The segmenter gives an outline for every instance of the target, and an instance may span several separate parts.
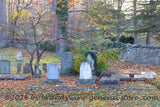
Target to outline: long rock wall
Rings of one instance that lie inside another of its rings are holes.
[[[121,53],[122,59],[124,61],[139,63],[153,65],[160,65],[160,46],[150,45],[144,45],[137,44],[133,45],[127,45],[126,49]]]

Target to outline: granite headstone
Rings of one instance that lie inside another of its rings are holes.
[[[10,74],[10,61],[8,60],[0,60],[0,74]]]
[[[47,66],[47,80],[44,80],[43,84],[44,82],[44,84],[47,83],[63,83],[63,81],[59,80],[60,73],[59,70],[59,64],[54,62],[53,63],[49,63]]]
[[[66,75],[70,73],[72,69],[73,57],[72,53],[68,52],[64,52],[61,57],[61,72],[60,70],[61,75]]]
[[[81,62],[80,65],[80,76],[77,80],[76,83],[80,83],[93,84],[95,83],[97,77],[92,77],[92,70],[89,62]]]

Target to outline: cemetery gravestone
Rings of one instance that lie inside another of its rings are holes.
[[[23,67],[23,74],[28,74],[27,67],[25,64]]]
[[[39,68],[40,64],[35,64],[35,70],[34,68],[35,71],[35,75],[34,73],[33,77],[42,77],[41,72],[41,70]]]
[[[22,52],[19,51],[17,54],[17,62],[22,62],[23,61],[22,58]]]
[[[0,60],[3,60],[3,57],[0,53]]]
[[[73,57],[72,53],[68,52],[64,52],[61,57],[61,72],[60,70],[61,75],[65,75],[70,73],[72,69]]]
[[[43,72],[44,70],[46,74],[47,72],[47,64],[45,63],[43,63]]]
[[[17,73],[18,75],[21,71],[21,63],[17,63]]]
[[[96,80],[96,77],[92,77],[92,72],[91,67],[89,62],[81,62],[80,67],[80,76],[77,80],[76,83],[83,83],[90,84],[94,84]]]
[[[119,87],[119,83],[120,79],[117,74],[113,74],[115,75],[111,75],[111,77],[102,77],[99,82],[101,87],[103,88],[106,87]]]
[[[6,60],[0,60],[0,74],[10,74],[10,61]]]
[[[25,63],[27,64],[25,65],[27,69],[27,72],[30,73],[31,72],[30,68],[30,64],[29,63]]]
[[[93,52],[87,52],[85,56],[86,56],[86,61],[90,63],[92,71],[92,74],[95,75],[96,75],[97,67],[97,57],[95,53]]]
[[[54,62],[53,63],[49,63],[47,67],[47,80],[44,80],[43,84],[44,82],[44,84],[47,83],[63,83],[63,81],[59,80],[60,73],[59,70],[59,64],[58,64]]]

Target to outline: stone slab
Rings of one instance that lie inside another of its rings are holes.
[[[100,75],[100,77],[111,77],[111,75],[116,74],[118,74],[118,71],[114,72],[104,71],[102,71]]]
[[[81,83],[88,84],[95,84],[97,78],[98,77],[94,76],[90,79],[82,79],[78,78],[76,81],[76,83],[80,83],[83,84]]]
[[[2,74],[0,74],[0,80],[4,80],[8,78],[10,75]]]
[[[37,78],[44,77],[42,75],[33,75],[33,77]]]
[[[24,80],[29,76],[27,75],[15,75],[8,77],[7,81],[8,80]]]
[[[119,86],[119,84],[120,78],[117,77],[118,75],[114,76],[108,77],[102,77],[99,82],[101,87],[103,88],[104,87],[115,87]]]
[[[140,75],[140,72],[138,71],[125,71],[124,74],[128,74],[130,78],[131,77],[134,77],[134,75]]]
[[[38,86],[28,86],[27,89],[36,89],[45,88],[58,89],[71,89],[84,90],[89,90],[87,89],[93,90],[97,90],[100,88],[98,87],[76,87],[76,85],[58,85],[60,86],[50,87],[44,86],[46,87]]]
[[[157,74],[154,72],[141,72],[142,75],[152,75],[152,76]]]
[[[58,79],[47,79],[49,80],[45,80],[44,79],[43,84],[55,83],[53,84],[62,83],[63,83],[63,81]]]
[[[75,89],[76,87],[76,85],[56,85],[55,88],[60,89]]]

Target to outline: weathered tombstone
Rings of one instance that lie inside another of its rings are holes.
[[[20,52],[17,52],[17,62],[22,62],[23,61],[22,58],[22,52],[18,51]]]
[[[3,60],[3,57],[0,53],[0,60]]]
[[[85,56],[86,56],[86,61],[90,63],[91,64],[92,74],[95,75],[96,75],[97,67],[97,57],[95,53],[93,52],[87,52]]]
[[[105,87],[119,87],[119,83],[120,79],[118,75],[116,74],[112,75],[110,76],[112,77],[102,77],[99,82],[100,83],[100,87],[104,88]]]
[[[23,67],[23,74],[28,74],[27,67],[25,64]]]
[[[28,73],[32,72],[31,71],[30,68],[30,64],[28,63],[25,64],[25,65],[27,69]]]
[[[59,70],[59,64],[58,64],[54,62],[53,63],[49,63],[47,67],[47,80],[44,80],[43,84],[44,82],[44,84],[47,83],[63,83],[63,81],[59,80],[60,73]]]
[[[60,73],[61,75],[65,75],[69,74],[72,70],[73,57],[72,53],[68,52],[64,52],[61,57],[61,69]]]
[[[0,60],[0,74],[10,74],[10,61],[8,60]]]
[[[41,70],[39,68],[40,64],[35,64],[34,74],[35,73],[33,76],[34,77],[42,77],[41,72]]]
[[[81,62],[80,65],[80,76],[77,80],[76,83],[83,83],[90,84],[94,84],[96,80],[96,77],[92,77],[92,70],[89,62]]]
[[[15,74],[19,74],[21,71],[21,63],[17,63],[17,73]]]
[[[44,70],[46,74],[47,72],[47,64],[45,63],[43,63],[43,72]]]

